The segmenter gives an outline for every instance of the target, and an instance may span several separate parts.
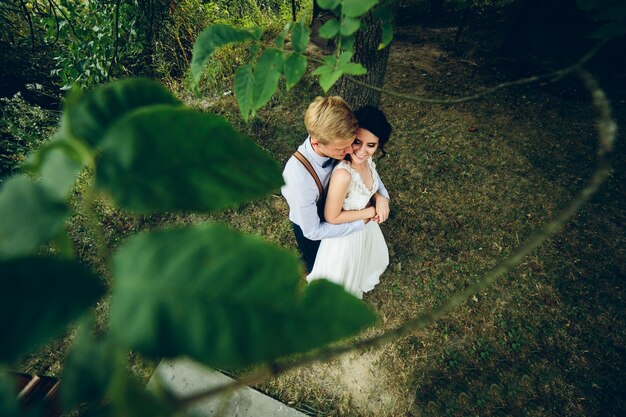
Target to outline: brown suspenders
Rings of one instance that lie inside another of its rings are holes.
[[[303,164],[315,181],[318,188],[320,197],[323,195],[323,187],[321,182],[317,174],[307,158],[298,151],[296,151],[293,155]]]

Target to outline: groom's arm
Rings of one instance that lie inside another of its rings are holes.
[[[319,192],[313,179],[303,166],[300,171],[297,161],[290,160],[284,170],[283,175],[286,184],[282,187],[281,191],[289,206],[290,211],[289,216],[290,220],[301,228],[304,236],[308,239],[313,240],[321,240],[327,238],[341,237],[346,236],[356,231],[364,229],[365,223],[361,220],[340,224],[332,224],[320,221],[317,210],[317,199],[319,196]]]
[[[389,200],[390,202],[389,194],[377,172],[376,174],[379,180],[379,187],[377,191],[373,197],[376,209],[376,215],[375,219],[378,223],[382,223],[388,219],[390,213]]]

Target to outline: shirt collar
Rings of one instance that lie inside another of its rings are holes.
[[[312,162],[314,162],[321,167],[324,163],[330,159],[329,157],[322,156],[316,153],[311,143],[311,140],[310,135],[305,142],[305,148],[310,158],[308,159]]]

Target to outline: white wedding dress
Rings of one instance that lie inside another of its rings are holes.
[[[370,221],[365,225],[365,229],[343,237],[322,239],[315,261],[313,269],[307,277],[309,283],[317,279],[326,279],[341,285],[349,292],[362,299],[363,293],[372,290],[379,282],[379,278],[385,270],[389,263],[388,249],[385,240],[378,223]],[[374,180],[371,189],[367,189],[359,174],[345,161],[340,162],[334,169],[346,169],[351,175],[351,181],[343,205],[343,210],[359,210],[365,208],[372,197],[378,189],[380,180],[371,157],[367,160]]]

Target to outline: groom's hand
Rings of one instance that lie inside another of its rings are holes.
[[[375,218],[378,223],[382,223],[388,219],[390,211],[389,206],[389,200],[381,195],[377,195],[375,200],[376,208],[376,216]]]

